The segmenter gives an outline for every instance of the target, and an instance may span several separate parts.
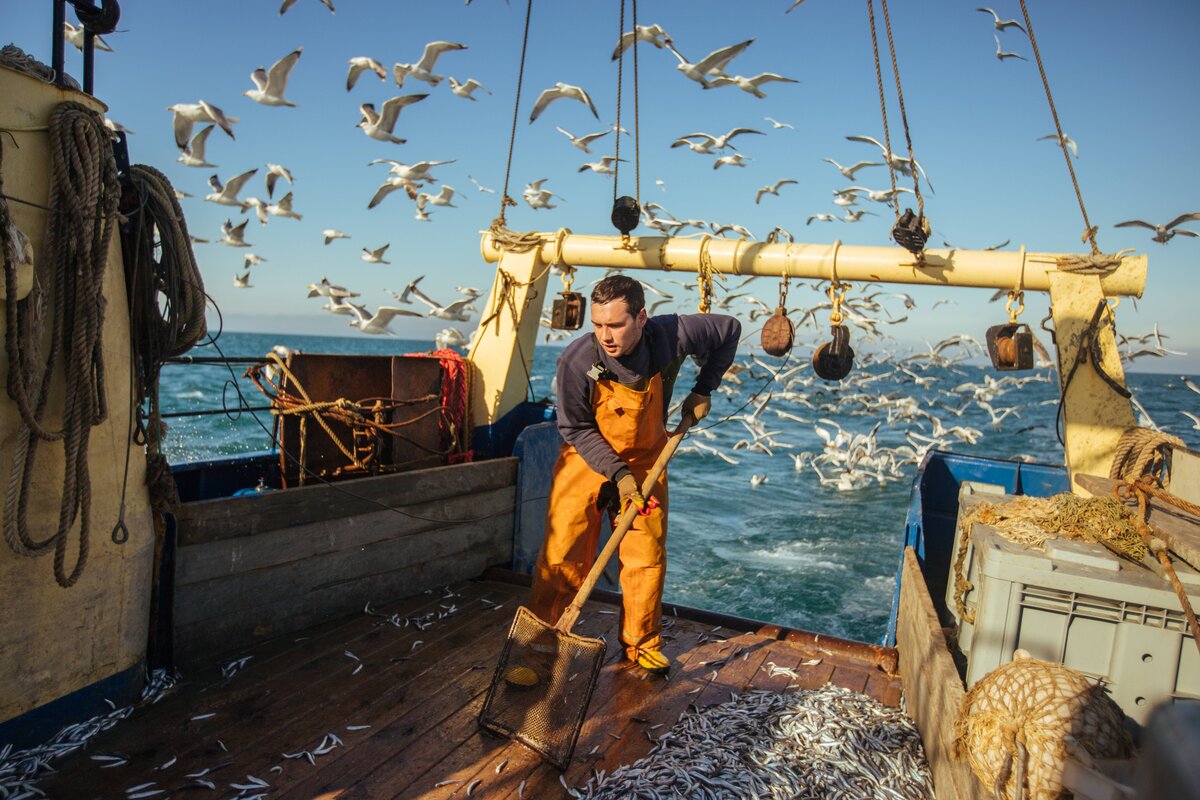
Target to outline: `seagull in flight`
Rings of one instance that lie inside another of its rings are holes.
[[[770,117],[764,117],[764,120],[772,123],[773,129],[781,129],[785,128],[794,130],[794,125],[776,120]]]
[[[279,11],[279,15],[281,16],[287,12],[298,0],[284,0]],[[320,2],[328,8],[331,13],[336,13],[332,0],[320,0]]]
[[[77,50],[82,52],[84,43],[85,33],[83,24],[77,28],[69,22],[63,21],[64,28],[63,33],[65,40],[75,46]],[[113,52],[112,48],[97,33],[93,39],[95,49],[100,51]]]
[[[734,167],[745,167],[745,158],[741,153],[736,153],[731,155],[721,156],[714,162],[713,167],[714,170],[718,169],[723,165]]]
[[[353,89],[362,73],[369,70],[378,75],[382,80],[386,80],[387,76],[386,68],[379,62],[372,58],[363,56],[349,58],[349,70],[347,75],[346,88],[348,92]]]
[[[307,297],[312,298],[312,297],[321,296],[333,299],[342,299],[361,296],[359,293],[349,291],[344,287],[332,284],[327,277],[323,277],[320,284],[312,283],[307,285],[309,292]]]
[[[193,137],[187,147],[183,149],[177,160],[186,166],[193,167],[203,167],[216,168],[218,165],[207,162],[205,152],[207,139],[215,125],[208,125]]]
[[[286,100],[284,96],[290,74],[301,56],[302,48],[298,48],[273,64],[269,72],[260,67],[250,74],[256,88],[242,94],[263,105],[295,107],[296,104]]]
[[[327,229],[321,232],[324,238],[324,244],[327,245],[335,239],[347,239],[352,238],[348,235],[343,233],[342,231],[334,229]]]
[[[370,103],[362,104],[360,108],[363,118],[356,126],[362,128],[367,137],[403,145],[407,140],[394,135],[393,131],[401,110],[407,106],[425,99],[429,94],[412,94],[394,97],[384,102],[382,108],[382,114],[376,111],[374,104]]]
[[[727,76],[716,76],[711,79],[710,86],[715,87],[730,85],[736,86],[742,90],[759,98],[764,98],[768,96],[759,88],[763,83],[776,82],[799,83],[799,81],[774,73],[764,72],[752,77],[747,77],[739,75]]]
[[[395,63],[393,70],[393,76],[398,86],[403,86],[406,76],[429,83],[432,87],[438,85],[444,77],[432,72],[439,57],[444,53],[451,51],[467,49],[466,45],[458,43],[445,41],[436,41],[426,44],[421,58],[416,64],[409,64]]]
[[[920,164],[909,158],[897,155],[889,151],[887,147],[876,139],[869,136],[855,135],[846,137],[846,140],[873,144],[880,148],[883,158],[897,171],[907,176],[911,176],[914,164],[921,176],[926,180],[932,192],[932,185]]]
[[[712,87],[709,78],[716,76],[722,76],[727,65],[753,43],[754,38],[716,50],[694,64],[689,62],[670,42],[664,44],[681,62],[675,67],[688,78],[700,84],[707,89]]]
[[[472,176],[468,175],[469,180],[473,183],[480,192],[495,194],[497,190],[485,186]]]
[[[232,129],[232,124],[239,122],[238,118],[226,116],[220,108],[205,101],[201,100],[194,104],[176,104],[166,108],[174,112],[173,125],[176,144],[181,150],[187,148],[195,122],[213,122],[228,134],[231,139],[235,138]]]
[[[421,317],[422,315],[416,312],[395,307],[380,307],[373,316],[368,312],[365,306],[350,304],[353,314],[356,318],[349,321],[349,327],[357,328],[362,333],[378,335],[382,334],[395,335],[388,327],[391,321],[397,316]]]
[[[424,275],[417,277],[406,286],[402,293],[397,293],[392,291],[388,292],[399,302],[405,304],[412,304],[411,297],[418,284],[424,277]]]
[[[1177,234],[1193,238],[1200,236],[1195,232],[1181,228],[1175,231],[1176,227],[1185,222],[1200,220],[1200,212],[1193,212],[1180,215],[1169,223],[1158,225],[1140,220],[1131,220],[1116,224],[1114,227],[1141,227],[1156,231],[1152,240],[1161,244],[1166,244]]]
[[[367,248],[362,248],[362,254],[361,259],[365,262],[369,263],[390,264],[390,261],[386,261],[383,257],[390,245],[389,243],[377,249],[371,251]]]
[[[1065,134],[1062,135],[1061,140],[1058,134],[1050,134],[1038,138],[1038,141],[1045,140],[1051,140],[1060,141],[1068,147],[1077,160],[1079,158],[1077,142]]]
[[[443,306],[435,302],[414,285],[411,285],[411,295],[430,307],[429,316],[449,321],[469,322],[471,314],[477,309],[470,305],[472,298],[464,298],[455,301],[448,305]]]
[[[452,92],[456,95],[474,101],[478,99],[471,94],[477,89],[480,89],[489,95],[494,94],[475,79],[469,79],[464,83],[460,83],[452,76],[448,77]]]
[[[701,132],[689,134],[680,137],[671,147],[687,144],[691,149],[697,150],[685,140],[696,139],[701,139],[703,149],[696,152],[709,153],[713,150],[723,150],[727,148],[738,150],[730,142],[736,135],[749,134],[766,135],[761,131],[741,127],[732,129],[724,135],[716,136]]]
[[[836,219],[833,214],[825,213],[818,213],[808,217],[806,225],[811,225],[813,221],[828,222],[832,222]]]
[[[849,180],[855,180],[855,173],[860,169],[871,166],[884,166],[883,162],[859,161],[850,166],[844,166],[829,157],[822,160],[831,164],[837,168],[839,172]]]
[[[267,163],[266,187],[269,197],[273,197],[274,188],[278,180],[281,178],[285,179],[289,184],[294,184],[293,176],[287,168],[279,164]]]
[[[227,219],[222,225],[222,237],[217,241],[219,243],[234,247],[250,247],[252,245],[244,241],[245,229],[249,220],[244,220],[239,226],[233,226],[231,220]]]
[[[999,16],[993,9],[985,7],[977,7],[977,11],[990,14],[993,17],[995,30],[1002,32],[1011,26],[1016,28],[1024,33],[1026,31],[1016,19],[1008,20],[1002,20]]]
[[[285,217],[302,220],[302,215],[294,211],[292,207],[293,199],[293,193],[288,191],[277,203],[266,205],[265,209],[271,216]]]
[[[457,208],[451,202],[457,191],[451,186],[443,184],[440,188],[438,194],[434,195],[423,192],[419,193],[418,200],[422,208],[426,202],[430,205]]]
[[[606,135],[612,131],[608,130],[596,133],[587,134],[577,137],[561,127],[556,126],[556,130],[568,138],[574,146],[586,153],[591,154],[589,146],[592,142]]]
[[[993,35],[996,43],[996,59],[1002,62],[1005,58],[1015,58],[1028,61],[1028,59],[1019,54],[1011,52],[1003,51],[999,40],[998,35]]]
[[[254,288],[249,282],[250,276],[248,269],[245,273],[239,276],[235,275],[233,279],[233,284],[235,288]]]
[[[213,203],[237,207],[244,212],[248,209],[248,204],[238,199],[237,195],[245,184],[258,170],[254,168],[233,178],[223,185],[217,175],[210,176],[209,183],[214,192],[205,196],[205,200]]]
[[[781,187],[788,184],[797,184],[798,182],[793,179],[781,179],[770,185],[761,187],[756,191],[756,204],[760,203],[761,199],[764,194],[772,194],[778,196]]]
[[[648,42],[658,49],[662,48],[672,42],[671,38],[659,24],[646,25],[637,25],[633,31],[628,31],[623,33],[618,44],[613,52],[611,60],[616,61],[626,49],[632,46],[635,40]]]
[[[572,99],[582,102],[591,110],[596,119],[600,118],[589,95],[582,87],[570,85],[563,82],[556,82],[554,86],[543,91],[536,102],[530,117],[530,124],[536,120],[550,103],[561,98]]]

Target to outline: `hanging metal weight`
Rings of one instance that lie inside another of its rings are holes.
[[[615,200],[611,216],[611,220],[616,229],[625,237],[639,225],[641,209],[636,199],[629,196],[621,196]]]
[[[586,305],[586,300],[583,295],[577,292],[567,290],[560,293],[560,297],[552,301],[551,328],[555,330],[578,330],[582,327]]]
[[[849,343],[849,331],[844,325],[836,324],[831,327],[832,340],[820,346],[815,352],[812,360],[814,372],[822,379],[832,381],[840,381],[848,375],[853,366],[854,352]]]
[[[917,215],[910,209],[906,209],[894,226],[892,232],[892,237],[895,242],[916,256],[923,251],[931,233],[931,225],[924,215]]]
[[[767,354],[778,357],[786,354],[793,348],[795,329],[794,323],[787,317],[786,303],[787,293],[787,284],[786,279],[780,286],[780,294],[779,305],[763,326],[761,334],[761,346]]]

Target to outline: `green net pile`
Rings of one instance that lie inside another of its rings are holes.
[[[964,536],[975,521],[994,527],[1005,538],[1035,550],[1043,551],[1046,541],[1059,537],[1101,544],[1113,551],[1134,561],[1141,561],[1149,550],[1134,525],[1132,512],[1122,503],[1111,497],[1084,498],[1070,493],[1064,493],[1047,498],[1021,496],[1001,503],[981,502],[971,507],[961,516],[960,523]]]

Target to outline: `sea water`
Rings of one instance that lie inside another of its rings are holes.
[[[795,389],[816,407],[779,397],[781,389],[764,366],[802,367],[797,376],[810,376],[811,349],[797,348],[788,360],[739,352],[738,363],[748,366],[731,393],[715,393],[712,412],[704,422],[713,438],[696,438],[725,452],[736,464],[702,452],[680,452],[671,464],[671,512],[665,597],[668,601],[865,641],[880,640],[890,609],[915,463],[903,465],[901,477],[848,492],[822,485],[811,466],[796,467],[793,455],[823,452],[817,426],[836,436],[835,423],[851,433],[866,433],[882,419],[877,438],[881,448],[906,445],[905,432],[931,435],[929,421],[886,420],[885,410],[868,410],[867,404],[880,396],[910,397],[949,428],[960,424],[983,432],[976,444],[956,441],[949,449],[966,454],[1022,458],[1061,465],[1064,453],[1056,437],[1057,387],[1052,370],[1038,370],[1048,381],[1029,383],[990,401],[997,412],[1016,404],[1020,413],[992,426],[989,414],[957,387],[1004,375],[989,368],[964,364],[928,368],[920,361],[904,362],[920,381],[898,370],[896,361],[873,363],[869,347],[860,346],[858,373],[882,376],[866,385],[815,383]],[[218,455],[271,450],[271,414],[236,409],[266,405],[266,399],[242,375],[246,365],[190,365],[164,367],[160,393],[164,413],[228,408],[228,414],[171,418],[163,449],[173,465]],[[430,351],[430,343],[385,337],[350,338],[224,333],[214,345],[193,349],[192,356],[260,357],[278,343],[308,353],[391,355]],[[1129,373],[1128,384],[1153,421],[1200,450],[1200,433],[1180,411],[1200,411],[1200,396],[1186,387],[1178,375]],[[533,361],[531,396],[548,398],[559,349],[540,346]],[[753,437],[736,415],[751,413],[766,398],[767,406],[757,415],[774,437],[773,454],[734,446]],[[695,367],[688,362],[678,381],[677,403],[690,387]],[[776,409],[800,417],[805,423],[777,416]],[[766,476],[766,481],[752,488],[751,476]],[[960,417],[948,411],[966,406]]]

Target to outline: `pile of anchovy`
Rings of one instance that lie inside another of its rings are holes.
[[[690,798],[880,798],[925,800],[934,796],[932,781],[919,734],[911,720],[900,710],[888,708],[870,697],[829,684],[819,689],[784,693],[753,691],[734,696],[729,702],[703,709],[690,708],[670,731],[660,737],[648,756],[608,774],[598,773],[574,795],[591,800]]]

